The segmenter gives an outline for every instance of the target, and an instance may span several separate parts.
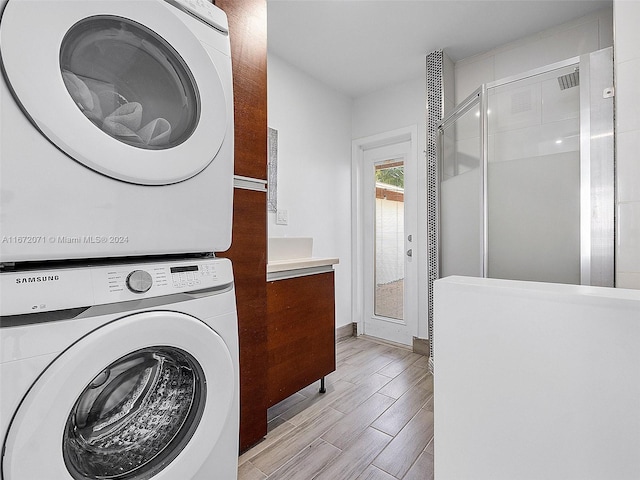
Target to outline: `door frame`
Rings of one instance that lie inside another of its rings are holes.
[[[408,175],[416,194],[413,202],[405,204],[405,216],[413,216],[416,227],[413,244],[414,260],[416,272],[414,285],[404,291],[406,296],[410,298],[413,304],[407,313],[414,316],[411,326],[411,333],[413,337],[418,337],[419,327],[419,289],[420,265],[423,258],[419,248],[421,236],[419,230],[421,224],[418,220],[418,185],[419,168],[418,163],[418,125],[415,124],[387,132],[352,140],[352,168],[351,172],[352,188],[352,235],[352,320],[357,326],[357,335],[364,334],[365,291],[366,285],[364,275],[364,191],[364,152],[369,149],[410,141],[410,147],[406,163],[415,165],[414,175]]]

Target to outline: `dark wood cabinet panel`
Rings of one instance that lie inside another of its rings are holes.
[[[233,235],[231,248],[220,255],[231,259],[234,267],[239,329],[240,363],[240,451],[244,451],[261,440],[266,435],[267,425],[266,385],[267,381],[266,282],[267,228],[266,213],[266,192],[236,189],[234,195]],[[229,23],[234,87],[235,175],[266,180],[267,151],[267,86],[266,67],[267,61],[266,0],[215,0],[215,4],[227,13]]]
[[[231,248],[219,256],[231,258],[234,270],[238,318],[240,361],[240,450],[243,451],[261,440],[266,434],[267,427],[266,404],[267,367],[266,292],[266,254],[267,250],[266,213],[266,193],[249,190],[236,189],[234,193],[234,213],[233,236]]]
[[[273,281],[267,284],[267,325],[269,371],[268,376],[268,407],[273,405],[335,370],[335,321],[334,272],[329,272],[296,278]]]
[[[253,178],[266,179],[267,157],[267,23],[265,0],[215,0],[215,4],[226,12],[228,18],[232,56],[235,115],[235,174]]]

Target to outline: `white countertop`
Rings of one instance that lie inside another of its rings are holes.
[[[312,257],[310,258],[300,258],[274,261],[270,261],[267,265],[267,273],[273,273],[294,270],[316,267],[329,267],[340,262],[338,258],[320,258]]]
[[[313,239],[310,237],[273,237],[268,239],[267,281],[280,280],[324,273],[333,272],[333,265],[338,264],[339,258],[317,257],[312,257],[313,245]]]

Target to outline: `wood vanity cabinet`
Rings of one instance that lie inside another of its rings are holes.
[[[273,405],[335,370],[335,322],[334,271],[267,282],[267,303],[268,373],[267,392],[268,407]]]

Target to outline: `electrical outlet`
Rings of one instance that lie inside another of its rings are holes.
[[[286,210],[278,209],[276,213],[276,224],[279,225],[287,225],[288,223],[288,211]]]

